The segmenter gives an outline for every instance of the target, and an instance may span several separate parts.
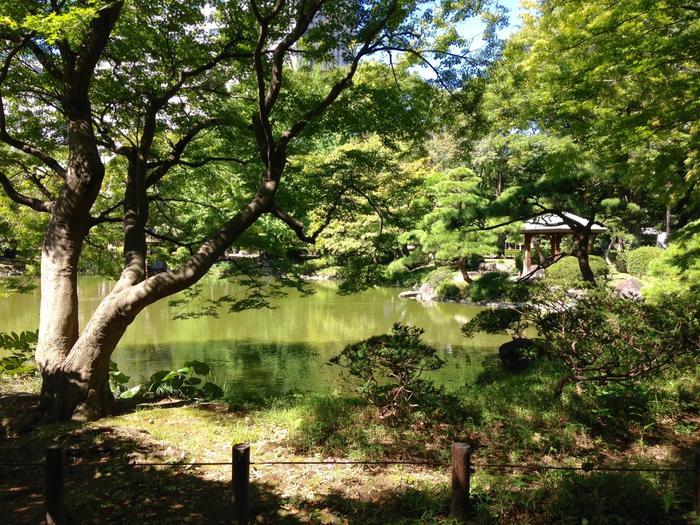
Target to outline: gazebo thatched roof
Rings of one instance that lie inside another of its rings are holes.
[[[534,234],[563,233],[572,233],[570,226],[558,215],[551,213],[546,213],[537,216],[524,222],[521,232],[525,233]],[[562,214],[571,220],[576,222],[582,226],[587,226],[588,220],[569,212],[563,212]],[[596,222],[591,226],[591,233],[595,234],[607,231],[607,228],[600,223]]]

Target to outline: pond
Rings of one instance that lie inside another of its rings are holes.
[[[303,298],[295,291],[272,302],[276,308],[230,313],[223,309],[218,318],[206,317],[182,320],[172,320],[185,306],[170,306],[166,299],[145,309],[129,328],[113,357],[120,369],[135,380],[159,370],[172,370],[193,359],[209,363],[215,381],[236,398],[245,399],[276,396],[293,391],[325,391],[343,388],[338,368],[326,363],[346,345],[371,336],[389,332],[393,323],[398,322],[419,326],[425,330],[424,340],[439,349],[439,353],[447,362],[444,368],[430,375],[439,383],[454,388],[473,380],[483,368],[485,359],[493,358],[504,337],[481,334],[469,341],[460,334],[460,326],[478,311],[478,307],[447,303],[427,303],[398,299],[398,288],[377,288],[350,295],[339,295],[335,283],[314,283],[315,294]],[[0,331],[35,330],[38,325],[39,290],[0,300]],[[97,277],[81,277],[79,284],[82,327],[100,300],[110,289],[113,283]],[[213,299],[235,291],[235,285],[226,281],[210,279],[202,284],[202,294]]]

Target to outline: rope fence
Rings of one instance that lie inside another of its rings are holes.
[[[596,472],[648,472],[671,473],[694,473],[693,500],[695,513],[700,518],[700,448],[695,449],[693,468],[624,467],[598,466],[588,462],[580,466],[496,463],[472,461],[472,448],[466,443],[453,443],[451,451],[452,457],[451,463],[428,461],[319,461],[250,461],[250,444],[245,443],[232,446],[232,460],[227,462],[135,462],[115,463],[111,462],[73,463],[66,462],[65,449],[59,445],[47,447],[44,462],[0,463],[0,468],[45,468],[45,492],[46,524],[51,525],[63,525],[67,523],[65,497],[65,469],[72,468],[188,467],[228,466],[232,467],[231,488],[231,516],[234,523],[245,524],[249,521],[250,466],[294,466],[317,465],[376,466],[407,465],[450,468],[452,474],[450,516],[465,521],[471,512],[470,493],[470,482],[475,467],[486,470],[502,470],[507,469],[536,471],[543,470]]]

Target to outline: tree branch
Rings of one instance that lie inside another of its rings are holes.
[[[158,233],[150,229],[145,228],[145,233],[152,237],[171,243],[177,246],[184,247],[192,254],[197,243],[187,243],[174,238],[167,235]]]
[[[53,208],[54,202],[50,201],[42,201],[42,200],[27,196],[18,192],[4,172],[0,171],[0,184],[9,198],[17,203],[31,208],[37,211],[42,212],[51,213]]]
[[[267,92],[261,104],[264,114],[269,115],[278,97],[281,88],[284,59],[287,52],[301,37],[307,30],[313,19],[326,1],[327,0],[317,0],[307,10],[305,1],[300,4],[299,12],[294,26],[290,32],[286,34],[280,43],[276,46],[271,59],[272,65],[270,81]],[[281,4],[285,0],[279,0]]]
[[[233,58],[251,58],[252,55],[248,52],[244,53],[239,52],[235,52],[231,49],[239,42],[239,39],[233,39],[226,43],[222,51],[217,54],[209,61],[195,68],[187,70],[181,71],[178,80],[168,88],[159,96],[153,99],[153,103],[155,107],[160,108],[166,104],[183,86],[189,79],[200,75],[215,68],[218,64],[225,60]]]
[[[238,164],[242,166],[246,166],[250,163],[237,157],[229,157],[225,156],[219,157],[215,156],[213,157],[208,157],[204,159],[192,160],[179,160],[175,163],[178,165],[181,165],[189,167],[201,167],[207,164],[214,162],[233,162]]]
[[[7,131],[4,104],[1,91],[0,93],[0,140],[1,140],[12,147],[37,158],[43,162],[53,170],[62,176],[65,176],[65,170],[57,161],[47,154],[39,149],[21,140],[11,137]],[[32,43],[30,39],[30,35],[26,35],[17,46],[10,51],[7,56],[0,71],[0,86],[4,83],[8,75],[11,63],[15,56],[26,46],[32,48]]]
[[[368,34],[363,45],[353,58],[349,69],[343,77],[337,82],[333,86],[324,99],[306,113],[285,132],[281,136],[279,142],[280,149],[284,151],[289,142],[301,133],[306,126],[312,121],[319,116],[334,103],[343,91],[350,86],[355,73],[358,67],[361,58],[375,51],[375,47],[378,43],[375,40],[397,8],[397,2],[393,1],[388,10],[387,14],[377,23],[375,27],[368,30]]]
[[[215,126],[220,123],[219,119],[209,119],[194,126],[183,136],[178,141],[173,147],[169,156],[165,159],[148,164],[147,167],[153,170],[147,178],[145,182],[146,188],[153,186],[161,180],[173,166],[182,163],[180,159],[186,148],[202,130]]]
[[[36,158],[41,161],[60,176],[65,177],[66,170],[58,161],[51,156],[40,149],[10,135],[7,131],[4,104],[1,93],[0,96],[0,140],[12,147]]]
[[[95,217],[91,217],[90,222],[90,227],[100,224],[109,222],[113,223],[122,222],[124,218],[120,217],[113,217],[109,215],[111,213],[122,206],[123,206],[124,202],[125,201],[121,200],[116,203],[102,211],[99,215]]]
[[[340,192],[332,206],[327,210],[325,218],[322,224],[310,235],[304,234],[304,226],[301,222],[273,204],[270,210],[271,214],[289,226],[299,239],[310,244],[314,244],[319,236],[331,223],[335,212],[339,206],[343,195],[348,190],[346,189]]]

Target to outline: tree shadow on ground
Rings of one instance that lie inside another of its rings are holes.
[[[312,523],[363,525],[408,524],[459,523],[449,518],[449,492],[446,483],[428,487],[405,486],[370,497],[350,496],[338,490],[331,490],[326,494],[311,501],[301,502],[298,506]]]
[[[36,396],[3,396],[0,402],[4,433],[0,445],[0,514],[2,523],[31,524],[43,523],[44,513],[44,456],[47,445],[62,444],[66,457],[65,480],[65,497],[69,512],[70,523],[190,523],[230,523],[230,487],[223,476],[211,475],[210,467],[162,466],[139,467],[127,464],[144,462],[167,463],[184,458],[185,454],[154,438],[146,431],[140,429],[86,426],[76,422],[37,425],[36,418],[30,418],[32,425],[16,423],[36,414]],[[25,466],[9,466],[18,463]]]
[[[185,452],[157,439],[146,430],[132,427],[86,426],[79,423],[44,424],[14,438],[0,441],[0,463],[42,463],[46,446],[59,443],[66,449],[66,499],[71,511],[72,523],[200,523],[205,524],[230,523],[230,467],[134,467],[110,467],[105,463],[172,462],[186,457]],[[585,519],[592,523],[684,523],[682,515],[690,509],[691,475],[679,475],[626,473],[524,474],[497,472],[489,479],[477,468],[474,487],[475,523],[580,523]],[[394,523],[448,523],[449,473],[448,469],[435,471],[430,479],[418,480],[383,467],[354,471],[343,477],[336,466],[325,469],[313,465],[308,475],[298,467],[282,467],[274,471],[254,466],[251,503],[255,523],[287,524],[310,523],[343,523],[363,525]],[[40,523],[43,516],[43,467],[8,468],[0,466],[0,520],[4,523]],[[355,407],[350,405],[331,410],[325,403],[311,403],[309,428],[302,427],[305,438],[331,435]],[[313,473],[319,481],[307,497],[304,489],[310,484]],[[331,424],[319,431],[317,417],[328,418]],[[201,411],[215,416],[222,407],[218,404]]]
[[[62,443],[66,452],[65,487],[70,523],[81,524],[185,523],[204,524],[231,523],[231,487],[222,475],[212,475],[208,467],[160,467],[112,466],[116,463],[143,462],[170,462],[177,453],[161,443],[149,440],[145,432],[104,427],[82,429],[72,425],[45,425],[28,436],[4,442],[0,447],[0,463],[41,463],[45,446],[55,443]],[[309,501],[280,496],[282,487],[262,479],[251,485],[251,521],[257,523],[284,524],[317,523],[419,523],[429,513],[440,513],[447,501],[442,492],[424,488],[408,488],[395,492],[378,491],[371,499],[349,497],[340,491],[318,496]],[[11,468],[0,466],[0,515],[5,523],[22,524],[42,523],[44,510],[43,495],[43,465]]]
[[[64,446],[67,464],[65,474],[66,501],[70,511],[71,523],[148,523],[157,520],[163,523],[224,523],[228,515],[226,485],[218,482],[207,480],[199,469],[183,467],[112,467],[103,464],[138,462],[172,462],[172,451],[134,431],[127,433],[106,427],[85,429],[70,425],[44,425],[28,435],[4,443],[0,450],[0,463],[41,463],[45,446],[59,443]],[[43,516],[43,466],[10,468],[0,467],[0,514],[11,523],[40,523]]]

